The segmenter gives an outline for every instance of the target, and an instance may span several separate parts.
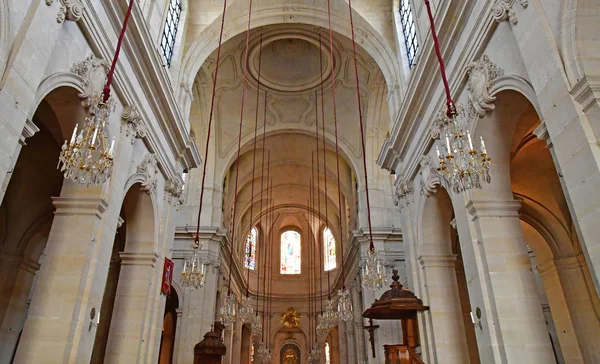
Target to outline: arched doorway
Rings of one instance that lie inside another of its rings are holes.
[[[162,331],[158,364],[171,364],[173,361],[173,357],[176,333],[177,325],[177,310],[179,307],[179,299],[175,289],[171,287],[170,293],[166,300]]]
[[[61,145],[76,119],[84,113],[76,90],[69,87],[59,87],[50,92],[39,104],[30,122],[28,122],[23,132],[20,151],[0,207],[0,293],[0,324],[0,362],[9,363],[13,360],[28,314],[31,296],[42,261],[43,255],[54,218],[53,198],[60,196],[63,189],[63,176],[56,168]]]
[[[296,345],[292,344],[286,344],[281,348],[280,353],[280,364],[301,364],[301,354],[300,350]]]

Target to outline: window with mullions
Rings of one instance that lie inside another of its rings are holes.
[[[415,23],[411,6],[410,0],[400,0],[400,17],[405,44],[409,68],[413,67],[416,61],[417,54],[419,46],[418,41]]]
[[[324,270],[329,271],[336,268],[336,259],[335,240],[331,231],[328,227],[323,230],[324,251],[325,257],[325,265]]]
[[[301,274],[301,237],[299,233],[289,229],[281,234],[281,249],[280,274]]]
[[[176,39],[177,32],[182,10],[181,0],[170,0],[167,11],[167,15],[161,41],[162,56],[167,66],[170,66]]]

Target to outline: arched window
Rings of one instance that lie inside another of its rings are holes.
[[[281,234],[281,263],[280,274],[301,274],[301,237],[299,233],[289,229]]]
[[[170,67],[172,58],[180,19],[182,10],[181,0],[169,0],[169,5],[167,10],[167,14],[160,45],[161,47],[163,59],[168,67],[169,65]]]
[[[249,232],[247,236],[246,246],[245,251],[245,260],[244,264],[245,268],[252,269],[250,270],[255,270],[256,266],[256,249],[258,237],[258,232],[255,226]]]
[[[323,234],[324,252],[325,258],[324,267],[325,271],[329,271],[336,268],[336,251],[335,240],[333,235],[330,229],[327,227],[323,230]]]
[[[325,363],[327,364],[331,364],[331,359],[330,346],[328,342],[326,342],[325,345]]]
[[[406,52],[409,68],[413,67],[415,63],[418,50],[419,47],[416,29],[413,13],[411,5],[411,0],[400,0],[400,17],[406,50]]]

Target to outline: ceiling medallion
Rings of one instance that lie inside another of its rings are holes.
[[[287,328],[294,328],[298,327],[301,316],[298,312],[293,309],[295,308],[289,307],[286,312],[280,314],[280,320],[283,325]]]

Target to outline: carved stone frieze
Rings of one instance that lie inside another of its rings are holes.
[[[155,191],[156,187],[157,179],[159,171],[158,166],[158,160],[155,154],[151,153],[145,157],[137,168],[137,173],[144,175],[144,181],[141,182],[142,190],[147,192],[150,194]]]
[[[497,98],[489,94],[490,89],[493,81],[498,78],[504,75],[504,70],[491,61],[486,54],[482,58],[469,64],[466,69],[468,76],[467,86],[469,102],[468,100],[467,113],[471,119],[476,115],[483,117],[487,112],[492,111],[495,107],[494,103]]]
[[[129,139],[131,144],[133,144],[136,138],[142,139],[146,137],[147,129],[146,125],[145,125],[136,105],[129,105],[124,108],[122,116],[122,128],[124,129],[126,137]]]
[[[414,194],[413,196],[414,191],[412,181],[404,180],[396,185],[394,195],[394,204],[398,207],[403,208],[411,204],[414,200]]]
[[[515,2],[519,2],[523,8],[528,8],[528,0],[497,0],[492,9],[492,15],[494,19],[498,22],[506,21],[507,20],[511,22],[511,24],[515,25],[518,23],[518,19],[514,10],[513,11],[513,6]]]
[[[110,69],[110,63],[105,60],[98,58],[93,55],[90,55],[82,61],[74,64],[71,67],[71,72],[83,78],[83,91],[78,96],[83,99],[82,104],[84,107],[88,108],[99,98],[107,78],[107,74]]]
[[[420,172],[422,177],[421,184],[421,194],[429,197],[437,192],[437,186],[441,184],[441,178],[429,155],[425,155],[421,157],[420,162],[421,171]]]
[[[83,14],[84,7],[82,3],[78,0],[58,0],[60,8],[56,19],[59,24],[67,20],[76,22],[80,20]],[[51,6],[56,0],[46,0],[45,2],[47,6]]]
[[[170,205],[176,206],[180,205],[184,202],[183,199],[183,184],[179,180],[174,178],[167,181],[165,185],[165,198]]]

